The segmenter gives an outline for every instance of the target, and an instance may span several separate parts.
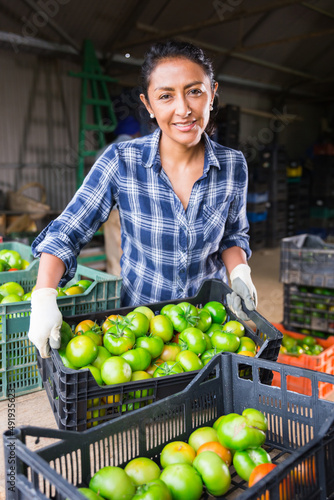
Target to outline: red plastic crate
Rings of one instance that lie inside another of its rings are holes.
[[[280,353],[276,362],[289,365],[334,375],[334,336],[330,336],[326,339],[317,338],[317,342],[325,349],[318,355],[314,356],[303,354],[298,357]],[[307,395],[312,395],[311,383],[309,379],[305,378],[300,378],[289,376],[287,378],[287,386],[288,390]],[[305,335],[285,329],[283,325],[274,323],[273,326],[283,333],[297,339],[301,339],[305,337]],[[328,383],[319,383],[319,397],[323,399],[333,390],[333,385]],[[272,385],[279,387],[281,386],[279,373],[275,372],[274,375]]]

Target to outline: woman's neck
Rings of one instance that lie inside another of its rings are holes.
[[[159,150],[160,154],[161,162],[163,166],[172,165],[185,166],[191,165],[199,159],[203,157],[204,145],[202,141],[195,145],[191,146],[184,145],[170,140],[168,136],[167,136],[162,133],[160,141]]]

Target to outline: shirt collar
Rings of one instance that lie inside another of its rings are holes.
[[[159,169],[161,167],[159,149],[159,144],[161,133],[160,128],[157,128],[153,133],[149,135],[147,140],[144,145],[142,157],[142,163],[145,168],[149,168],[155,165],[159,165]],[[221,167],[217,157],[215,153],[215,143],[210,139],[208,135],[204,132],[203,136],[205,144],[205,157],[204,170],[203,174],[205,175],[208,171],[211,166],[216,166],[220,171]]]

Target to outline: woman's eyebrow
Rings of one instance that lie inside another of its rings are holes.
[[[195,81],[185,85],[184,87],[185,89],[191,87],[195,85],[202,84],[204,83],[201,81]],[[175,89],[171,87],[158,87],[154,89],[154,91],[161,90],[170,91],[174,91]]]

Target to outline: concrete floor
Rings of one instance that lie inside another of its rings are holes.
[[[278,323],[282,321],[283,317],[283,287],[279,280],[279,270],[280,248],[259,250],[254,252],[249,263],[252,269],[252,277],[258,293],[258,311],[268,320],[273,323]],[[28,425],[52,428],[57,428],[53,414],[48,400],[45,391],[44,390],[18,397],[16,401],[15,425],[17,427],[21,425]],[[8,401],[2,401],[0,404],[0,432],[1,440],[0,444],[1,448],[0,455],[0,500],[5,498],[4,482],[5,475],[4,466],[2,436],[3,432],[7,429]],[[35,449],[46,446],[47,442],[44,440],[37,445],[32,442],[31,449]]]

